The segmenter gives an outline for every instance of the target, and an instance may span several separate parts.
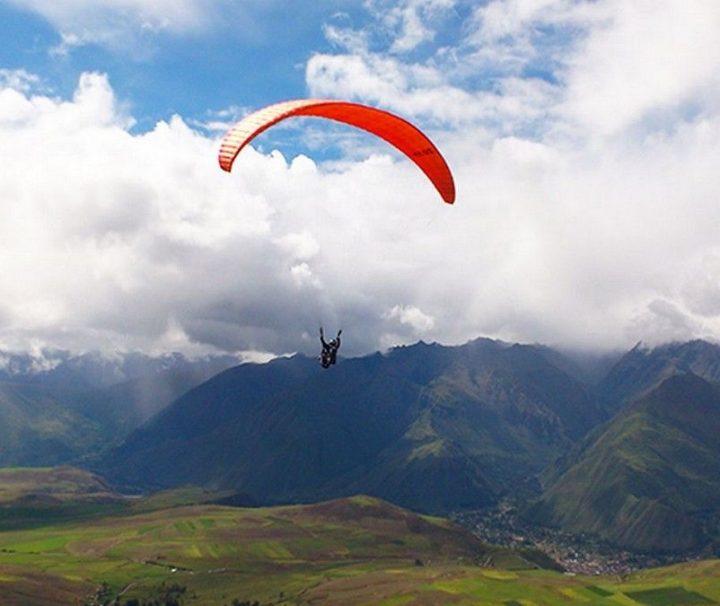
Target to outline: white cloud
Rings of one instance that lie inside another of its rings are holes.
[[[124,20],[131,21],[146,29],[162,29],[185,30],[192,29],[203,23],[207,15],[203,9],[208,3],[195,0],[155,0],[151,2],[144,0],[74,0],[70,2],[53,0],[8,0],[19,7],[39,13],[61,29],[66,29],[71,25],[81,30],[94,26],[99,27],[113,20],[117,21]]]
[[[304,336],[322,321],[330,326],[353,322],[358,330],[347,351],[364,351],[375,348],[387,297],[397,298],[407,285],[395,278],[398,268],[411,268],[416,259],[395,236],[396,225],[424,227],[428,214],[406,215],[407,210],[427,206],[432,214],[443,207],[420,171],[385,155],[325,170],[301,155],[289,163],[277,151],[265,156],[248,147],[238,160],[233,175],[222,173],[216,163],[218,141],[192,131],[179,116],[158,124],[147,133],[131,134],[132,123],[104,75],[84,73],[71,100],[6,87],[0,90],[0,155],[4,168],[0,176],[4,220],[0,226],[0,318],[3,348],[19,349],[31,342],[77,349],[157,349],[163,345],[186,350],[203,346],[238,351],[289,351],[316,346]],[[394,189],[387,189],[388,178],[395,182]]]
[[[348,28],[331,27],[326,29],[327,38],[342,49],[339,53],[314,53],[306,65],[306,78],[311,95],[356,99],[385,107],[407,116],[413,116],[452,127],[463,127],[469,124],[488,124],[505,135],[522,130],[544,128],[540,122],[557,102],[559,91],[555,85],[538,77],[518,77],[517,70],[502,74],[489,87],[487,79],[479,86],[476,81],[491,62],[490,71],[497,70],[501,61],[494,52],[484,47],[484,38],[478,32],[483,26],[475,24],[464,36],[454,33],[457,43],[453,46],[434,46],[413,61],[403,53],[436,36],[436,27],[441,29],[446,20],[438,17],[453,14],[460,2],[453,0],[407,0],[401,4],[377,1],[368,3],[390,41],[386,48],[378,48],[378,42],[370,35],[371,29],[355,30]],[[473,23],[484,20],[476,13]],[[408,28],[416,33],[403,33]]]
[[[285,250],[294,258],[300,260],[308,260],[317,255],[320,250],[320,245],[314,236],[307,231],[297,233],[291,233],[279,238],[277,242],[279,246]]]
[[[90,347],[92,339],[148,343],[164,334],[172,316],[183,322],[183,307],[191,302],[172,296],[191,285],[186,281],[190,276],[199,292],[212,289],[204,280],[205,256],[225,259],[245,241],[267,233],[268,205],[257,196],[248,195],[241,205],[237,198],[244,193],[216,175],[215,143],[194,133],[178,117],[142,135],[131,135],[127,130],[132,121],[121,111],[105,75],[83,74],[73,99],[65,101],[6,88],[0,90],[0,154],[4,168],[0,177],[4,221],[0,227],[1,246],[3,334],[6,340],[35,338],[68,339],[71,345]],[[236,268],[248,264],[239,253]]]
[[[11,89],[16,91],[25,92],[37,88],[40,83],[40,79],[35,75],[28,72],[22,69],[13,70],[0,68],[0,87],[4,89]]]
[[[337,52],[313,54],[305,71],[310,94],[361,99],[401,113],[428,130],[448,160],[457,180],[458,203],[444,206],[420,170],[381,143],[367,151],[364,144],[333,163],[244,149],[231,176],[216,167],[217,141],[193,130],[178,116],[141,134],[131,131],[132,119],[103,75],[85,74],[71,99],[50,97],[31,73],[0,72],[0,188],[4,221],[0,225],[0,344],[46,343],[63,347],[210,347],[249,352],[283,352],[315,349],[317,325],[344,330],[344,349],[350,355],[418,338],[454,344],[481,335],[513,340],[605,347],[696,336],[720,338],[720,270],[717,226],[720,222],[720,91],[717,50],[709,40],[720,37],[716,3],[643,3],[498,0],[481,6],[455,47],[410,50],[412,40],[430,40],[437,33],[417,2],[396,4],[423,16],[421,36],[407,38],[408,52],[395,45],[411,29],[402,14],[390,25],[391,5],[373,4],[381,28],[394,30],[383,49],[368,38],[337,30]]]
[[[334,45],[357,52],[361,52],[368,48],[369,42],[369,34],[365,31],[359,31],[344,27],[339,27],[326,24],[323,29],[326,39]]]
[[[679,0],[625,2],[621,0],[588,1],[579,0],[494,0],[474,11],[470,32],[465,41],[468,48],[466,59],[477,69],[494,69],[496,73],[519,74],[532,65],[553,73],[563,88],[564,102],[556,107],[557,117],[571,123],[570,129],[582,128],[588,136],[609,136],[649,120],[653,127],[667,119],[669,113],[681,116],[696,110],[695,99],[714,94],[718,87],[720,50],[716,43],[720,16],[720,5],[713,0],[700,0],[690,3]]]
[[[438,120],[447,125],[440,141],[458,180],[458,203],[452,214],[463,216],[462,224],[444,220],[447,249],[436,248],[447,274],[436,272],[426,280],[450,301],[444,309],[435,297],[415,289],[410,300],[435,317],[438,337],[457,341],[474,333],[506,338],[605,346],[653,337],[643,331],[666,337],[719,335],[714,265],[706,260],[716,249],[714,228],[719,218],[717,162],[720,150],[720,88],[716,40],[720,32],[716,2],[683,3],[672,1],[648,3],[499,0],[477,8],[465,40],[418,63],[365,47],[347,48],[345,53],[316,55],[308,62],[307,79],[313,92],[357,98],[388,107],[421,121]],[[533,75],[545,71],[549,82]]]
[[[434,319],[430,316],[424,313],[418,308],[412,305],[406,306],[396,305],[384,314],[384,317],[389,320],[398,320],[400,324],[408,326],[417,334],[421,334],[430,331],[435,325]]]
[[[92,36],[81,37],[79,34],[71,32],[60,32],[61,42],[49,50],[51,56],[60,57],[66,57],[76,48],[80,47],[89,42],[96,41],[101,41],[99,36],[94,40]]]
[[[385,0],[369,0],[366,5],[382,23],[386,31],[392,38],[390,52],[401,53],[411,51],[423,43],[432,41],[436,35],[432,24],[439,20],[456,6],[458,0],[396,0],[389,2]]]
[[[567,86],[567,101],[563,110],[596,133],[612,135],[643,120],[662,121],[664,112],[683,114],[705,95],[717,91],[720,81],[720,46],[717,42],[720,19],[720,4],[712,0],[697,0],[693,2],[678,0],[624,2],[620,0],[613,0],[601,4],[597,10],[606,16],[605,21],[591,31],[578,50],[568,61]]]
[[[105,45],[130,51],[140,52],[139,41],[145,36],[164,31],[176,33],[185,33],[200,30],[216,19],[225,2],[221,0],[140,0],[74,0],[70,1],[48,0],[7,0],[19,8],[39,14],[59,31],[62,42],[50,52],[64,56],[75,47],[90,43]]]
[[[407,116],[420,116],[432,121],[438,121],[457,127],[472,123],[485,123],[498,126],[501,131],[506,128],[511,132],[516,128],[522,128],[543,117],[556,95],[554,87],[539,79],[506,78],[499,86],[497,91],[473,91],[451,84],[442,75],[442,69],[415,65],[407,65],[396,59],[377,54],[345,55],[316,54],[307,62],[306,75],[311,95],[320,97],[353,98],[381,106]]]
[[[603,14],[603,7],[608,3],[589,0],[491,0],[490,2],[476,6],[472,14],[467,42],[474,46],[491,45],[501,45],[503,49],[507,45],[525,49],[534,44],[539,33],[536,29],[538,25],[570,26],[574,27],[583,26],[597,22]],[[533,50],[532,55],[537,56]]]
[[[649,302],[644,310],[636,316],[629,326],[628,331],[631,336],[648,335],[642,342],[649,346],[658,345],[670,342],[687,340],[689,336],[705,336],[705,329],[702,323],[683,310],[675,303],[662,299],[657,299]]]

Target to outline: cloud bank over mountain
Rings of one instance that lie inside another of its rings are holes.
[[[323,36],[302,66],[308,95],[342,97],[383,106],[412,120],[429,132],[448,159],[457,179],[458,200],[453,208],[441,204],[421,173],[387,146],[350,129],[324,129],[311,120],[288,126],[243,152],[232,175],[223,174],[216,165],[218,132],[201,128],[196,116],[176,114],[145,128],[138,103],[114,87],[113,73],[85,70],[70,96],[57,92],[42,74],[0,64],[0,187],[4,219],[0,225],[0,346],[7,350],[49,345],[73,349],[215,350],[272,352],[313,351],[318,324],[345,330],[348,353],[356,354],[416,339],[456,344],[477,336],[582,347],[622,347],[640,339],[655,342],[696,337],[720,338],[720,199],[720,68],[720,9],[716,2],[594,2],[497,0],[486,4],[449,0],[389,2],[365,2],[362,21],[341,11],[327,18]],[[72,4],[72,9],[38,1],[13,3],[41,14],[59,33],[80,13],[92,44],[118,49],[100,35],[109,22],[156,24],[154,35],[192,36],[191,29],[218,27],[191,2],[169,2],[157,15],[139,3]]]

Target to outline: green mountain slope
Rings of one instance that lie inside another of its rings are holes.
[[[89,451],[99,449],[103,444],[101,427],[97,423],[70,409],[49,389],[42,386],[4,383],[0,383],[0,466],[29,465],[52,465],[69,461]]]
[[[330,372],[322,371],[314,360],[298,356],[261,365],[244,365],[227,371],[186,394],[107,457],[100,468],[115,480],[131,485],[160,487],[194,482],[211,488],[234,488],[266,502],[315,499],[365,492],[422,510],[439,511],[456,507],[486,505],[536,472],[603,417],[583,386],[550,362],[541,348],[479,340],[458,348],[421,344],[396,349],[387,354],[344,361]]]
[[[720,388],[692,374],[671,376],[649,393],[623,410],[605,428],[590,435],[566,471],[550,483],[541,500],[531,510],[529,515],[536,521],[574,531],[595,533],[615,544],[641,550],[681,551],[703,547],[719,533],[706,523],[720,513]]]

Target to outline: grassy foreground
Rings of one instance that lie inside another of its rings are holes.
[[[524,556],[501,549],[493,549],[442,519],[420,516],[371,497],[353,497],[314,505],[245,509],[206,504],[176,505],[201,500],[201,491],[179,491],[135,501],[91,497],[73,491],[55,492],[52,500],[15,493],[0,502],[4,522],[0,535],[0,601],[1,605],[140,604],[153,598],[161,604],[216,605],[258,602],[263,605],[439,605],[443,604],[522,606],[566,604],[676,606],[720,603],[720,561],[706,561],[641,572],[626,579],[572,576],[538,568],[531,553]],[[54,512],[44,524],[42,512]],[[64,520],[59,512],[72,513]]]

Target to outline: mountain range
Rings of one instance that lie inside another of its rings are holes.
[[[687,551],[707,543],[704,525],[720,512],[720,387],[690,373],[674,375],[626,407],[605,426],[586,439],[566,470],[549,483],[540,501],[532,507],[531,516],[539,522],[573,531],[594,533],[619,546],[648,551]]]
[[[527,517],[535,522],[571,531],[594,534],[617,546],[646,551],[682,552],[705,548],[714,553],[720,553],[720,386],[720,346],[697,340],[685,343],[673,343],[650,349],[639,344],[620,359],[596,388],[598,399],[609,417],[545,470],[541,476],[544,488],[541,498],[527,509]]]
[[[62,362],[28,379],[30,364],[15,364],[13,377],[0,376],[0,465],[81,463],[126,490],[142,491],[192,484],[213,490],[235,491],[254,502],[268,504],[315,501],[358,494],[369,494],[419,511],[436,512],[493,506],[508,495],[525,502],[524,515],[536,523],[593,535],[618,546],[647,551],[683,551],[716,548],[720,516],[720,401],[720,347],[702,340],[650,348],[640,344],[622,356],[569,355],[540,345],[522,345],[479,339],[457,347],[420,343],[343,361],[327,372],[314,359],[298,355],[260,364],[234,364],[226,358],[193,362],[180,358],[148,361],[145,374],[140,363],[102,372],[86,359],[63,368]]]
[[[345,360],[329,373],[322,370],[314,359],[300,356],[230,369],[184,395],[148,423],[134,432],[121,447],[107,454],[99,469],[115,481],[134,486],[160,488],[188,482],[217,489],[235,487],[267,503],[305,501],[365,492],[419,510],[436,511],[493,504],[503,494],[528,481],[604,418],[598,404],[580,381],[558,367],[544,347],[505,344],[483,338],[459,347],[419,344],[361,358]]]

